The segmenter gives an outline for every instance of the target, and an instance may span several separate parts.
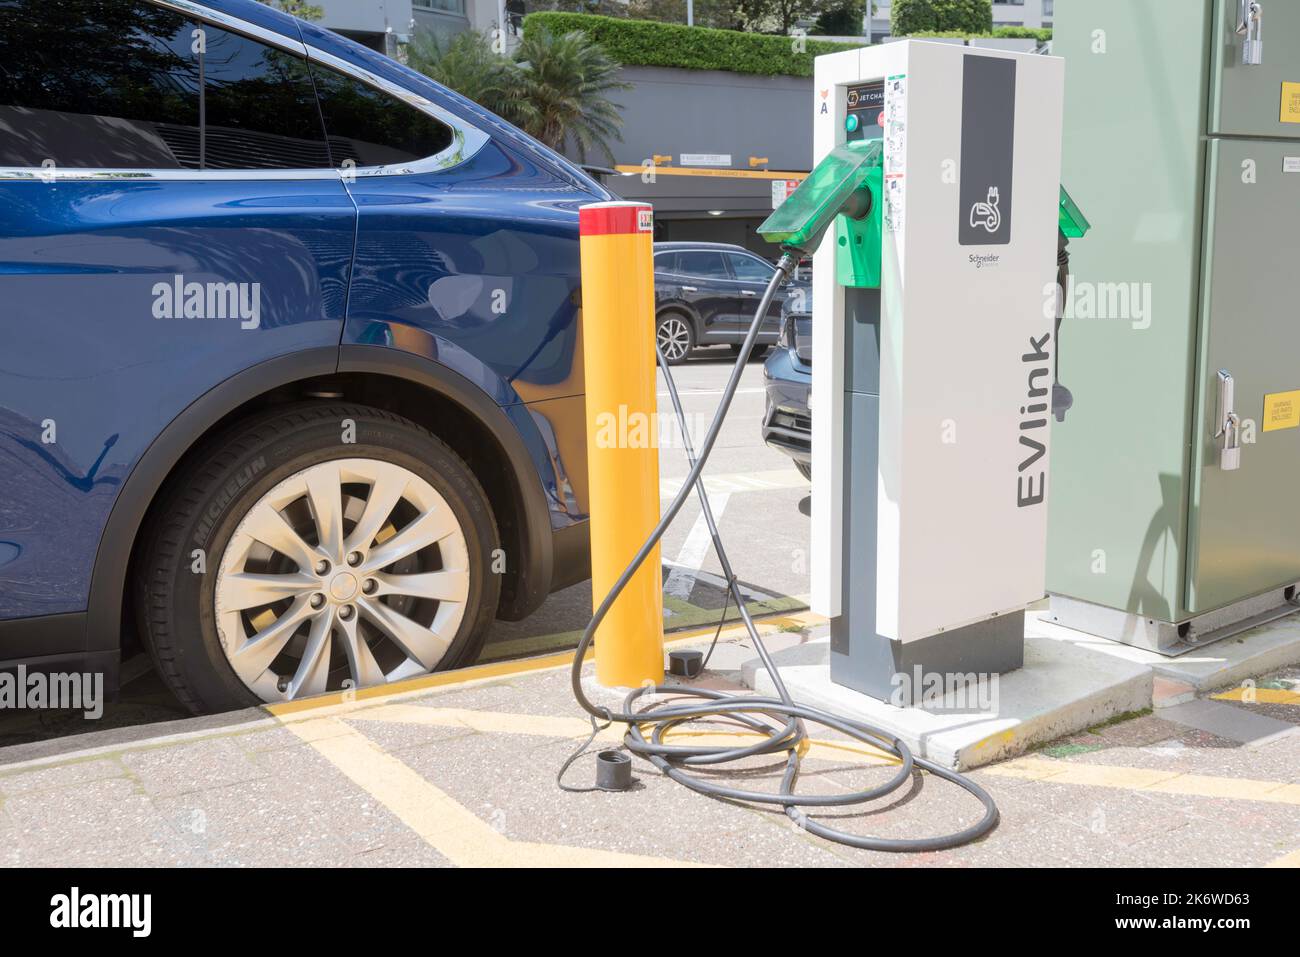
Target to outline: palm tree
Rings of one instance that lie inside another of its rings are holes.
[[[504,118],[517,124],[520,117],[516,106],[522,82],[517,64],[494,51],[488,38],[482,33],[467,31],[447,41],[432,33],[420,33],[407,49],[407,62],[409,66]]]
[[[408,65],[508,120],[553,149],[561,150],[569,141],[584,161],[588,150],[597,149],[614,162],[609,142],[618,139],[622,120],[618,105],[609,100],[608,93],[631,86],[617,79],[619,65],[581,31],[556,36],[544,31],[530,31],[519,44],[513,59],[496,53],[486,35],[470,31],[445,42],[430,34],[422,34],[408,49]]]
[[[522,81],[517,123],[528,133],[553,149],[560,150],[569,140],[584,161],[589,149],[598,148],[612,164],[615,159],[608,142],[621,138],[619,131],[622,124],[619,105],[608,99],[611,92],[632,87],[618,79],[619,65],[581,30],[556,36],[543,29],[526,33],[515,53]]]

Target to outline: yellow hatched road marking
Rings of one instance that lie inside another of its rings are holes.
[[[1238,687],[1226,692],[1213,695],[1213,699],[1236,701],[1247,703],[1296,705],[1300,707],[1300,692],[1282,689],[1264,688],[1248,688]]]
[[[985,774],[1046,782],[1197,796],[1300,805],[1300,785],[1262,780],[1220,777],[1163,770],[1073,763],[1050,759],[1027,757],[982,769]]]
[[[382,750],[365,736],[335,717],[321,717],[285,725],[352,781],[379,802],[453,864],[466,867],[682,867],[700,866],[677,860],[578,847],[511,840],[398,759]]]

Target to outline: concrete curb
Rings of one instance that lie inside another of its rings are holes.
[[[1189,686],[1199,693],[1235,685],[1243,680],[1300,663],[1300,614],[1293,614],[1209,643],[1204,648],[1172,658],[1077,631],[1039,619],[1032,622],[1032,630],[1048,639],[1150,668],[1159,678]],[[1027,629],[1031,623],[1027,616]]]
[[[945,713],[917,708],[897,708],[831,683],[829,675],[829,638],[810,642],[773,656],[789,691],[801,703],[867,722],[903,740],[915,753],[948,767],[965,770],[1021,753],[1033,746],[1103,722],[1123,713],[1148,709],[1152,703],[1153,677],[1150,668],[1030,634],[1026,640],[1025,667],[998,679],[993,713]],[[742,681],[759,693],[774,694],[774,684],[757,658],[742,665]]]

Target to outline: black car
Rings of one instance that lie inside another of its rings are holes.
[[[812,381],[812,337],[811,296],[807,295],[800,302],[790,298],[783,310],[780,338],[775,349],[764,365],[766,408],[762,428],[763,440],[770,446],[790,456],[796,467],[805,478],[811,478],[811,424],[809,398]]]
[[[740,246],[719,243],[689,242],[666,242],[654,244],[657,346],[671,365],[683,363],[696,346],[728,343],[737,354],[749,327],[754,312],[776,268],[770,262]],[[794,279],[777,291],[759,335],[752,357],[757,358],[778,340],[783,302],[787,299],[806,300],[809,283]]]

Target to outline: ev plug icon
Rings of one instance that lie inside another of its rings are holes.
[[[999,204],[999,189],[994,186],[989,188],[987,202],[976,202],[970,212],[970,224],[972,228],[982,227],[991,234],[996,233],[1000,227],[1002,220]]]

